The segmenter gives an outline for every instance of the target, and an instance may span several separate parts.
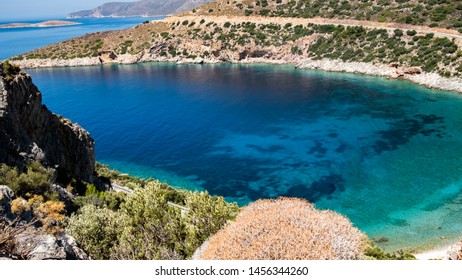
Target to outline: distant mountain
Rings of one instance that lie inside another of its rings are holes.
[[[80,18],[103,17],[113,17],[136,16],[148,16],[167,15],[182,12],[213,1],[214,0],[141,0],[143,1],[131,2],[112,2],[106,3],[92,10],[85,10],[69,14],[67,18]]]

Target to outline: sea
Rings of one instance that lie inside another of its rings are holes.
[[[0,28],[0,60],[2,60],[45,46],[75,37],[84,35],[88,33],[129,28],[148,20],[150,21],[163,19],[166,16],[159,16],[155,17],[142,17],[98,18],[67,19],[65,18],[43,18],[10,20],[6,21],[0,19],[0,25],[17,22],[24,23],[36,23],[51,20],[57,20],[70,21],[80,23],[76,25],[51,27],[6,28]]]
[[[462,121],[462,95],[454,93],[429,89],[405,81],[360,75],[294,69],[293,65],[275,65],[259,64],[179,65],[168,63],[146,63],[140,64],[27,70],[42,93],[44,103],[52,111],[82,125],[95,139],[96,159],[122,172],[145,178],[153,177],[179,188],[207,191],[243,206],[255,200],[282,196],[305,198],[321,209],[337,211],[348,218],[387,252],[400,249],[423,250],[451,244],[458,240],[462,231]],[[10,31],[12,35],[35,31]],[[36,34],[34,43],[41,34]]]

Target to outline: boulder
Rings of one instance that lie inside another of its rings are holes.
[[[419,67],[404,67],[403,70],[404,74],[413,75],[420,74],[422,73],[422,69]]]
[[[449,260],[462,260],[462,241],[460,241],[460,242],[456,244],[451,246],[447,252],[447,255]]]
[[[64,233],[55,236],[48,234],[42,234],[39,230],[29,226],[26,230],[20,233],[15,237],[13,254],[29,260],[63,260],[67,259],[82,260],[88,259],[88,255],[83,250],[78,247],[74,238]]]

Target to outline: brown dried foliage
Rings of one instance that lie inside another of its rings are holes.
[[[14,247],[14,240],[15,236],[22,232],[26,229],[26,226],[19,226],[15,227],[1,220],[0,225],[0,256],[4,256],[11,257],[11,252],[13,251]],[[22,256],[18,256],[21,257],[22,259]]]
[[[335,212],[327,210],[322,211],[317,209],[305,200],[294,198],[280,198],[271,200],[260,200],[250,204],[241,211],[234,222],[230,222],[227,226],[212,237],[208,246],[202,254],[201,259],[239,260],[243,259],[266,260],[292,260],[309,259],[313,260],[342,259],[361,259],[367,238],[364,234],[354,227],[347,218]]]

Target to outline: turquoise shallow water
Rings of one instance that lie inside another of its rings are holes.
[[[243,205],[260,198],[291,196],[304,197],[324,209],[332,209],[344,214],[372,238],[387,237],[389,241],[379,245],[387,250],[403,248],[421,249],[453,242],[462,235],[462,167],[460,157],[462,153],[462,99],[460,95],[428,89],[405,82],[365,76],[297,70],[290,66],[258,65],[179,65],[149,64],[28,70],[43,94],[45,104],[53,111],[83,125],[96,140],[97,160],[121,171],[144,177],[154,177],[178,187],[205,190]]]

